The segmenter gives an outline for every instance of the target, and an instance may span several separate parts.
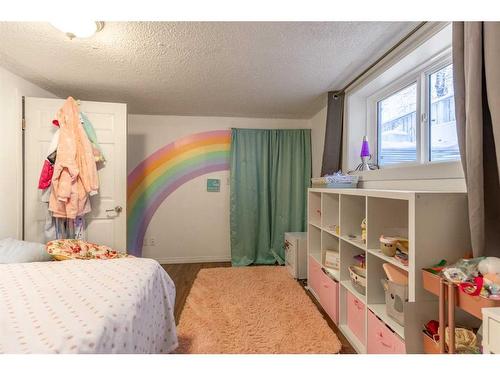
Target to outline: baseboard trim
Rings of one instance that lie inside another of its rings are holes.
[[[195,263],[218,262],[226,262],[231,261],[231,256],[201,256],[197,257],[179,257],[157,258],[153,258],[161,264],[172,264],[191,263]]]

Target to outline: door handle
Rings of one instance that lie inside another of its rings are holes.
[[[118,214],[122,212],[123,208],[121,206],[118,206],[114,207],[115,208],[105,210],[106,213],[116,212]]]

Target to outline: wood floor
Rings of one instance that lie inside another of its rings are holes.
[[[213,263],[197,263],[175,264],[164,264],[162,266],[168,273],[176,285],[176,300],[174,312],[176,323],[178,322],[187,297],[195,280],[196,276],[200,270],[204,268],[225,267],[231,267],[231,262],[215,262]],[[318,308],[328,323],[328,324],[338,337],[342,345],[341,354],[352,354],[356,353],[352,346],[325,312],[319,304],[307,289],[305,289],[307,294]],[[304,283],[299,281],[300,285],[304,287]]]

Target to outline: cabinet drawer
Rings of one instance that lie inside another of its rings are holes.
[[[285,262],[288,266],[289,265],[294,268],[295,266],[296,250],[294,246],[288,246],[290,247],[285,247]]]
[[[297,278],[298,277],[297,273],[297,269],[295,259],[296,255],[294,251],[295,250],[288,247],[285,247],[285,264],[290,274],[293,278]]]
[[[491,352],[496,354],[500,354],[500,322],[487,316],[488,321],[487,323],[488,327],[488,331],[485,338],[488,347]]]
[[[308,278],[308,285],[314,292],[319,299],[320,286],[321,278],[322,273],[321,266],[315,259],[314,257],[310,256],[309,255],[308,270],[309,271]]]
[[[361,343],[365,343],[365,307],[364,303],[357,298],[351,293],[347,290],[347,325]]]
[[[388,328],[375,314],[368,310],[368,319],[367,342],[367,354],[404,354],[406,353],[404,341],[395,333]]]
[[[335,324],[338,324],[338,296],[339,286],[337,282],[332,279],[321,270],[321,275],[319,286],[319,295],[320,303],[325,311],[330,317]]]

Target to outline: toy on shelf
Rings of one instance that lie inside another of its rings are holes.
[[[478,271],[482,274],[483,278],[483,289],[489,294],[488,297],[492,299],[500,299],[500,258],[494,257],[488,257],[480,261],[478,265]]]
[[[442,270],[442,275],[449,281],[457,284],[469,282],[473,282],[475,278],[479,276],[479,272],[478,265],[484,258],[480,257],[481,258],[464,259],[460,259],[455,263],[445,267]]]
[[[358,263],[358,266],[362,268],[366,268],[366,258],[365,254],[359,254],[353,257]]]
[[[380,244],[380,248],[383,254],[390,257],[394,257],[396,253],[397,240],[396,238],[388,237],[384,237],[383,235],[379,238]]]
[[[364,244],[365,242],[366,244],[367,234],[367,224],[366,219],[365,217],[362,221],[361,226],[361,238]]]
[[[395,259],[397,260],[402,264],[406,266],[408,266],[408,254],[400,251],[398,248],[396,252]]]
[[[379,239],[380,245],[380,249],[383,254],[390,257],[394,257],[404,265],[408,265],[408,255],[409,243],[408,239],[401,237],[392,237],[381,235]]]
[[[325,257],[324,266],[328,268],[331,268],[335,270],[339,270],[340,266],[340,255],[338,251],[336,250],[325,250]]]
[[[439,333],[438,335],[439,329],[439,322],[435,320],[431,320],[425,324],[424,327],[424,332],[425,332],[436,341],[439,341]]]
[[[442,259],[440,262],[428,268],[425,268],[424,270],[430,273],[437,275],[439,275],[443,268],[446,266],[447,262],[446,260]]]
[[[365,295],[366,291],[366,258],[365,254],[360,254],[353,256],[354,260],[358,262],[358,264],[349,266],[349,273],[351,281],[351,284],[355,290],[359,292],[360,294]]]
[[[444,259],[437,265],[424,270],[440,276],[449,282],[456,285],[464,293],[473,296],[479,296],[491,300],[500,300],[500,258],[494,257],[479,257],[468,259],[460,259],[453,264],[447,265]]]
[[[327,224],[327,229],[336,234],[336,235],[340,235],[340,226],[335,224],[329,224],[328,226]]]

